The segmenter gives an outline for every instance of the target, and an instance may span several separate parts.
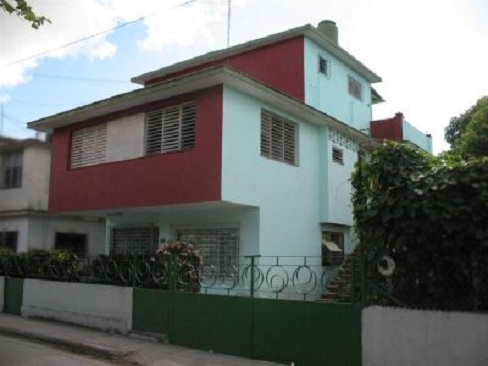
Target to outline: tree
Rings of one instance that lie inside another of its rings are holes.
[[[466,157],[488,156],[488,148],[482,145],[488,141],[488,96],[484,96],[478,100],[476,104],[470,108],[458,117],[453,117],[445,130],[445,140],[450,143],[454,153],[458,153]]]
[[[365,263],[367,287],[371,293],[371,301],[388,305],[401,303],[408,306],[454,310],[488,310],[488,208],[488,158],[483,158],[449,162],[428,155],[407,145],[387,143],[381,149],[377,149],[368,160],[357,165],[352,181],[354,189],[353,202],[356,230],[361,242]],[[393,264],[392,271],[386,275],[384,270],[390,260]]]
[[[32,7],[28,5],[27,1],[23,0],[0,0],[0,9],[10,14],[14,14],[20,17],[29,22],[34,29],[37,29],[41,26],[46,22],[50,23],[50,20],[44,16],[39,16],[33,11]]]

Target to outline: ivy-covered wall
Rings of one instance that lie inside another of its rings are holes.
[[[411,147],[389,142],[382,148],[374,152],[370,160],[359,165],[352,179],[355,190],[353,198],[354,212],[357,230],[363,250],[366,254],[370,289],[377,291],[372,300],[378,303],[397,303],[417,307],[456,310],[488,310],[488,160],[480,160],[452,162],[429,156]]]

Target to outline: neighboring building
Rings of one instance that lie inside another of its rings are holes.
[[[53,159],[49,205],[51,212],[106,217],[107,233],[106,251],[153,250],[160,244],[176,239],[199,243],[205,256],[217,258],[217,267],[222,267],[235,255],[321,256],[323,241],[335,241],[344,252],[352,251],[353,245],[350,175],[360,153],[368,153],[379,144],[363,132],[369,130],[372,104],[383,100],[370,86],[381,79],[338,45],[336,25],[326,20],[316,28],[309,25],[211,53],[136,77],[132,81],[142,84],[143,88],[30,123],[31,128],[53,134]]]
[[[56,215],[51,215],[47,213],[49,184],[50,158],[50,144],[36,139],[17,140],[0,136],[0,247],[8,247],[20,252],[30,249],[49,249],[53,248],[66,249],[80,253],[89,251],[98,252],[102,249],[105,238],[105,225],[103,221],[91,218],[87,220],[79,217]]]
[[[391,140],[401,142],[410,143],[422,149],[431,154],[432,154],[432,138],[430,134],[424,134],[407,122],[402,113],[398,112],[391,118],[380,120],[372,121],[370,127],[370,133],[373,138],[380,140]]]

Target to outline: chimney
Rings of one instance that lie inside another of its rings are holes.
[[[335,22],[334,22],[330,20],[324,20],[319,23],[317,27],[318,31],[322,33],[328,40],[337,45],[338,43],[338,29]]]

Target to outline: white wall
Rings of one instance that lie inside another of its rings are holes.
[[[23,210],[32,210],[43,211],[47,210],[48,191],[49,187],[50,161],[50,151],[48,145],[28,145],[24,148],[23,157],[22,186],[20,188],[8,189],[0,189],[0,211]]]
[[[370,83],[365,79],[357,74],[328,52],[323,49],[310,39],[305,38],[305,102],[317,109],[322,111],[335,118],[359,130],[369,128],[369,124],[372,118],[371,97],[371,90]],[[360,82],[362,86],[362,100],[359,100],[350,95],[348,91],[348,75],[350,75]],[[330,75],[326,76],[318,72],[318,56],[320,55],[328,61]]]
[[[105,223],[101,222],[86,221],[80,218],[74,218],[58,216],[50,216],[46,215],[40,216],[29,215],[31,216],[7,217],[0,219],[0,231],[18,231],[18,239],[17,252],[24,252],[30,249],[44,249],[48,250],[54,248],[56,232],[63,233],[73,233],[86,234],[88,243],[88,253],[103,253],[105,242]]]
[[[132,329],[132,288],[112,286],[107,285],[55,282],[31,279],[25,279],[24,283],[21,315],[28,317],[38,317],[50,319],[111,331],[126,333]]]
[[[411,366],[415,365],[430,366],[481,366],[488,365],[488,350],[487,346],[488,334],[488,314],[481,314],[452,312],[408,310],[399,308],[389,308],[373,306],[362,310],[362,357],[364,366]]]
[[[224,86],[223,121],[222,171],[222,200],[234,203],[259,207],[260,222],[259,233],[259,255],[280,255],[321,256],[319,214],[319,200],[320,138],[317,127],[281,113],[251,97]],[[293,166],[260,156],[260,133],[261,107],[285,117],[298,124],[298,166]]]

